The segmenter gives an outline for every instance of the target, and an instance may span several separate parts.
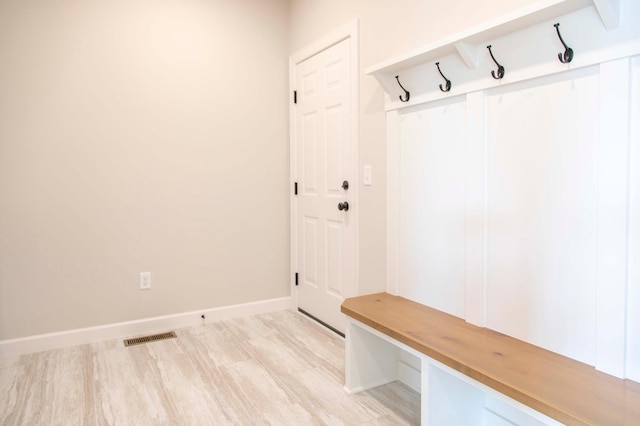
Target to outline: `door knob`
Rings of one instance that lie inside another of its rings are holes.
[[[342,186],[343,190],[347,191],[349,187],[349,183],[346,179],[344,182],[343,180]]]
[[[347,211],[349,210],[349,206],[348,202],[344,201],[346,202],[340,203],[338,204],[338,208],[340,211],[345,210],[343,211]]]

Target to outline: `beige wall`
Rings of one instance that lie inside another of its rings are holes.
[[[0,8],[0,340],[266,299],[289,295],[289,258],[287,0],[95,0],[88,2],[61,0],[2,0]],[[152,290],[138,291],[138,276],[141,271],[152,271]]]
[[[89,2],[1,0],[0,9],[0,340],[285,296],[289,294],[288,93],[287,56],[356,16],[361,22],[361,70],[380,61],[531,3],[535,0],[490,1],[358,0],[97,0]],[[373,77],[362,75],[360,83],[361,144],[360,163],[374,165],[374,186],[361,188],[360,287],[362,293],[384,290],[385,258],[385,126],[382,91]],[[138,291],[138,273],[152,271],[152,290]]]
[[[378,63],[535,2],[537,0],[490,0],[481,2],[474,0],[429,1],[425,0],[290,0],[290,28],[289,51],[293,53],[334,29],[354,18],[358,18],[360,23],[360,173],[363,165],[373,165],[373,187],[361,187],[360,196],[360,293],[368,293],[385,290],[385,208],[385,168],[386,155],[385,137],[384,92],[373,76],[364,75],[365,69]]]

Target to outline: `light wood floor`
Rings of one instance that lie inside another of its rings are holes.
[[[0,425],[230,425],[302,425],[309,424],[384,425],[419,424],[419,395],[397,382],[351,396],[343,392],[344,370],[344,340],[300,315],[289,312],[280,312],[175,330],[179,338],[127,347],[119,340],[0,359]]]

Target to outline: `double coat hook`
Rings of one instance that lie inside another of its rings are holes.
[[[572,61],[574,53],[572,48],[568,47],[566,43],[564,41],[560,33],[559,28],[560,23],[557,23],[553,25],[556,28],[557,34],[559,38],[565,49],[566,50],[562,53],[558,53],[558,59],[563,63],[568,63]]]
[[[497,62],[491,50],[492,45],[488,45],[487,48],[488,49],[492,59],[497,66],[498,66],[498,68],[497,72],[492,70],[491,74],[494,79],[501,79],[504,77],[505,73],[505,68]]]
[[[449,92],[451,89],[451,81],[445,77],[440,69],[439,64],[439,62],[436,62],[436,64],[438,71],[446,83],[444,89],[442,84],[439,85],[440,90],[443,92]]]
[[[398,83],[401,88],[405,93],[405,97],[403,100],[403,98],[400,94],[399,99],[403,102],[408,102],[410,98],[410,92],[405,89],[402,85],[399,80],[399,76],[395,76],[396,79]]]

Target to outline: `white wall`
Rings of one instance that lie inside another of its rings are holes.
[[[289,292],[287,0],[132,0],[76,2],[61,0],[14,1],[0,1],[0,274],[0,340],[286,296]],[[152,290],[138,291],[138,273],[152,271]]]
[[[478,35],[473,43],[484,52],[477,67],[467,67],[455,51],[441,60],[454,81],[452,93],[442,93],[437,85],[441,80],[427,54],[379,71],[377,75],[391,95],[387,100],[389,177],[387,192],[389,211],[389,242],[387,283],[389,291],[528,342],[584,362],[614,376],[638,380],[638,292],[640,285],[636,271],[638,238],[637,196],[639,191],[636,122],[637,59],[640,54],[639,3],[628,0],[621,3],[620,26],[607,29],[592,5],[568,14],[530,15],[519,32],[503,26],[500,36]],[[577,53],[570,66],[557,60],[558,41],[552,25],[560,21]],[[508,72],[503,80],[494,80],[488,72],[494,68],[484,47],[489,44],[497,48]],[[412,89],[411,103],[399,103],[393,74],[405,76],[406,85]]]
[[[358,18],[360,22],[360,171],[364,165],[373,165],[373,186],[362,187],[360,193],[361,212],[360,223],[360,293],[368,293],[385,290],[386,210],[386,160],[384,100],[384,91],[374,77],[364,75],[364,69],[374,64],[454,33],[533,3],[536,0],[515,0],[507,2],[496,0],[480,2],[472,0],[438,1],[410,0],[395,1],[385,0],[290,0],[290,39],[289,52],[293,53],[353,18]]]

